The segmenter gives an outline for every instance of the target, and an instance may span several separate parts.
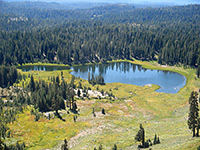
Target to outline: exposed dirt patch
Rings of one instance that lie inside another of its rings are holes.
[[[109,130],[114,126],[110,124],[101,124],[103,125],[99,125],[90,129],[87,129],[82,131],[77,135],[76,136],[71,138],[69,141],[69,148],[76,147],[74,146],[79,145],[81,140],[79,139],[83,138],[87,138],[85,137],[92,135],[99,133],[98,134],[102,132],[104,132],[104,130]]]

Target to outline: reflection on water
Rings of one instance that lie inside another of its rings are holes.
[[[139,86],[143,86],[147,84],[155,84],[160,86],[160,89],[157,90],[157,92],[173,93],[177,93],[181,88],[185,86],[186,82],[186,78],[183,76],[177,73],[166,71],[153,70],[142,68],[142,66],[129,63],[130,62],[118,62],[114,63],[102,64],[93,65],[89,65],[72,67],[71,69],[74,70],[71,74],[75,75],[74,76],[82,78],[87,80],[88,78],[88,72],[95,74],[93,75],[98,75],[101,73],[102,77],[103,76],[106,83],[120,82],[121,83],[138,85]]]
[[[153,84],[161,86],[159,87],[161,88],[156,91],[158,92],[173,93],[177,93],[181,88],[185,86],[186,82],[186,78],[183,76],[177,73],[166,71],[153,70],[142,68],[142,66],[129,63],[130,62],[117,62],[115,63],[100,64],[94,65],[87,65],[71,67],[71,69],[74,71],[70,73],[77,77],[79,77],[87,80],[88,78],[88,72],[93,73],[97,77],[100,73],[104,77],[105,83],[109,83],[118,82],[126,84],[132,84],[140,86],[143,86],[147,84]],[[19,67],[24,71],[29,71],[33,70],[44,71],[48,71],[63,70],[70,69],[69,67],[57,66],[22,66],[24,67]]]
[[[65,66],[47,66],[38,65],[34,66],[22,66],[17,68],[22,69],[22,71],[26,71],[25,72],[34,70],[35,71],[53,71],[60,70],[64,70],[71,69],[69,67]]]

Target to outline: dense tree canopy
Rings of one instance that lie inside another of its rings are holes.
[[[0,66],[0,87],[4,87],[2,88],[8,87],[13,85],[13,83],[14,83],[21,78],[21,76],[17,71],[16,67],[13,66],[11,67]]]
[[[163,28],[157,24],[157,27],[143,26],[138,27],[133,24],[127,24],[111,25],[96,23],[91,24],[86,22],[78,23],[76,24],[70,23],[53,28],[48,28],[41,30],[25,32],[16,31],[11,33],[11,32],[0,31],[0,55],[1,59],[0,64],[4,64],[9,65],[18,63],[21,64],[31,62],[36,62],[40,61],[45,62],[51,62],[73,64],[92,62],[96,62],[115,59],[129,59],[133,58],[145,60],[154,60],[158,59],[159,64],[170,64],[168,65],[182,64],[192,66],[200,65],[200,45],[199,40],[200,30],[200,26],[189,24],[175,25]]]
[[[200,45],[199,41],[200,29],[200,5],[194,5],[159,8],[146,8],[138,9],[131,5],[111,5],[98,7],[87,9],[74,9],[76,10],[61,9],[55,4],[46,4],[48,9],[44,9],[45,3],[41,3],[41,7],[35,7],[36,3],[23,4],[1,2],[1,12],[0,16],[1,20],[0,25],[0,64],[10,65],[13,64],[21,64],[31,62],[52,62],[70,64],[74,64],[103,61],[115,59],[129,59],[134,58],[144,60],[158,60],[158,63],[171,65],[180,64],[188,65],[194,67],[200,64]]]

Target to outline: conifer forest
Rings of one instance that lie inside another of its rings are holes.
[[[200,101],[200,4],[196,3],[177,5],[166,2],[157,4],[148,2],[140,4],[125,2],[84,2],[36,1],[0,0],[0,150],[41,150],[45,149],[78,150],[135,150],[139,149],[158,150],[200,150],[200,139],[199,135],[200,125],[199,105]],[[159,92],[159,89],[167,90],[160,84],[156,84],[152,81],[161,77],[165,85],[171,84],[173,92]],[[152,83],[145,83],[149,77]],[[131,84],[133,79],[137,83],[145,84]]]

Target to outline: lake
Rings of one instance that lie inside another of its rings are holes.
[[[173,72],[156,70],[146,69],[141,67],[143,66],[133,64],[128,62],[116,62],[114,63],[102,64],[90,65],[76,66],[69,68],[73,70],[71,73],[73,75],[87,80],[88,78],[88,72],[90,72],[90,75],[93,74],[96,76],[100,74],[104,77],[105,83],[112,83],[117,82],[127,84],[131,84],[135,85],[142,86],[149,84],[153,84],[158,85],[161,87],[156,92],[172,93],[172,94],[176,93],[182,88],[186,85],[186,78],[180,74]],[[68,69],[70,69],[66,67],[50,66],[24,66],[20,68],[24,71],[38,70],[45,71],[63,70]]]

